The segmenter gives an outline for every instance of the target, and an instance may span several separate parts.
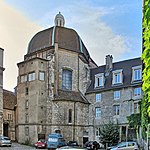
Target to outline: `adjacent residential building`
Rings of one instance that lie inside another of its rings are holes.
[[[13,141],[17,140],[16,139],[16,132],[15,128],[16,122],[16,103],[17,101],[15,93],[12,92],[7,90],[3,90],[3,135],[8,137]]]
[[[120,140],[132,139],[135,138],[135,130],[129,128],[128,124],[127,117],[134,113],[139,113],[140,109],[139,108],[139,104],[141,100],[142,96],[142,88],[141,90],[142,82],[142,62],[140,58],[131,59],[113,63],[113,57],[107,54],[106,59],[106,64],[90,70],[91,72],[91,84],[86,93],[86,98],[90,101],[91,105],[90,104],[89,115],[90,119],[89,120],[90,124],[93,125],[94,129],[94,134],[93,132],[93,128],[91,128],[91,134],[89,135],[93,135],[92,139],[99,139],[99,128],[105,123],[109,123],[109,121],[111,121],[115,123],[118,123],[120,127]]]
[[[3,134],[3,70],[4,72],[3,63],[3,55],[4,49],[0,48],[0,134]]]
[[[87,49],[77,32],[72,29],[64,27],[65,21],[63,16],[60,13],[55,16],[55,26],[39,32],[33,37],[29,43],[27,53],[24,57],[24,60],[18,64],[17,102],[16,134],[19,143],[26,143],[27,141],[33,144],[40,138],[47,138],[47,135],[54,132],[63,134],[66,141],[73,140],[77,140],[81,146],[88,140],[99,140],[99,129],[104,122],[106,123],[112,121],[119,124],[120,128],[120,139],[122,140],[130,136],[134,136],[134,132],[128,132],[128,124],[127,117],[133,113],[139,113],[139,103],[141,100],[142,95],[141,86],[142,82],[141,77],[142,61],[138,58],[113,63],[113,57],[109,55],[106,58],[106,64],[98,67],[95,62],[91,58]]]

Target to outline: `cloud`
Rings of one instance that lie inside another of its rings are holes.
[[[84,3],[80,3],[80,7],[79,8],[79,4],[69,5],[67,8],[69,9],[65,9],[63,6],[59,8],[64,16],[64,17],[67,16],[67,18],[65,18],[66,22],[66,27],[70,27],[76,30],[80,36],[92,57],[95,62],[99,65],[104,64],[105,56],[109,54],[114,55],[116,60],[118,58],[125,53],[130,51],[130,50],[126,43],[126,38],[113,32],[112,28],[100,19],[106,15],[111,14],[113,10],[112,8],[100,7],[95,7],[87,5]],[[46,15],[44,16],[49,16],[47,15]]]
[[[17,63],[21,61],[23,61],[23,57],[27,50],[28,43],[31,38],[35,33],[41,29],[42,28],[38,26],[34,23],[29,20],[19,12],[14,9],[8,5],[2,0],[0,2],[1,9],[0,10],[0,16],[1,20],[0,25],[0,48],[1,46],[4,50],[4,69],[5,67],[4,76],[4,88],[9,90],[13,90],[13,89],[17,84]]]

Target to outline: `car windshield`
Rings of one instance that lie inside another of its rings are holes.
[[[126,147],[126,142],[123,142],[119,143],[117,147],[120,147],[118,148],[122,147]]]
[[[57,142],[58,140],[58,138],[49,138],[48,141],[51,142]]]
[[[45,142],[45,140],[43,139],[41,139],[37,142]]]
[[[1,139],[6,140],[11,140],[7,137],[1,137]]]

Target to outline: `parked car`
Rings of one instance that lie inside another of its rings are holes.
[[[67,146],[79,147],[77,146],[79,146],[77,141],[68,141]]]
[[[84,148],[86,148],[91,150],[95,150],[100,149],[100,144],[96,141],[88,141],[84,144]]]
[[[132,141],[129,141],[125,142],[121,142],[116,145],[117,146],[108,147],[107,150],[139,150],[138,144],[136,142]]]
[[[46,140],[44,139],[39,139],[41,140],[37,140],[39,141],[35,143],[35,148],[46,148],[47,144],[46,145]]]
[[[10,148],[12,144],[10,139],[8,137],[4,136],[1,135],[0,138],[0,146],[10,146]]]

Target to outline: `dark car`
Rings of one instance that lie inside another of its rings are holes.
[[[67,146],[72,146],[75,147],[73,146],[78,147],[79,146],[77,141],[68,141]]]
[[[0,136],[0,146],[10,146],[10,148],[12,144],[10,139],[8,137],[4,136]]]
[[[37,140],[39,141],[35,143],[35,148],[46,148],[47,144],[46,145],[46,140],[44,139],[39,139],[41,140]]]
[[[100,149],[100,144],[96,141],[88,141],[84,144],[84,148],[86,148],[91,150],[95,150]]]

